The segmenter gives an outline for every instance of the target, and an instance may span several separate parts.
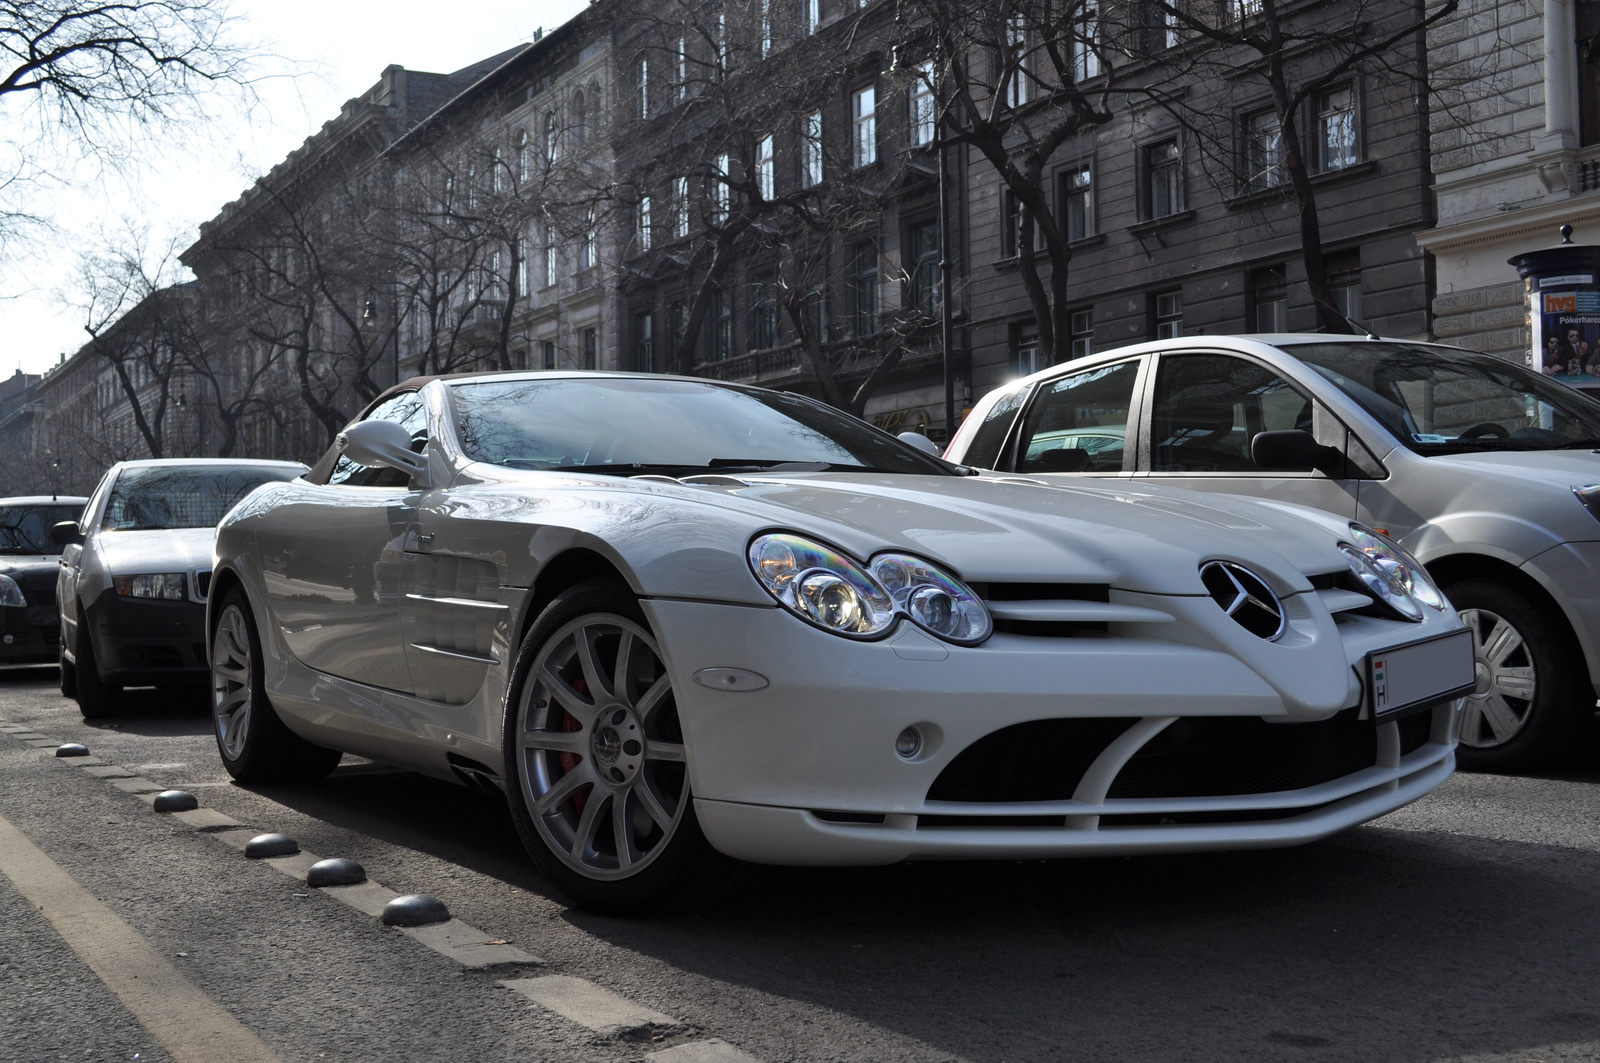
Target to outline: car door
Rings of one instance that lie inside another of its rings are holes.
[[[1347,453],[1348,430],[1321,404],[1269,366],[1254,360],[1221,352],[1182,352],[1160,354],[1154,369],[1144,421],[1146,427],[1138,463],[1140,476],[1150,482],[1205,491],[1242,494],[1307,505],[1346,517],[1355,517],[1357,479],[1350,475],[1332,476],[1314,469],[1286,470],[1260,468],[1251,458],[1250,442],[1259,432],[1297,429],[1311,432],[1318,441]]]
[[[274,622],[291,653],[312,669],[375,687],[407,693],[412,691],[399,625],[400,569],[405,537],[423,494],[397,469],[361,466],[340,455],[321,484],[316,473],[287,487],[288,495],[259,521],[255,544]],[[416,391],[407,391],[391,397],[363,418],[395,421],[412,433],[414,450],[422,451],[427,441],[425,409]]]
[[[1135,358],[1087,369],[1036,384],[1018,429],[1010,444],[1010,456],[1003,466],[1029,477],[1131,476],[1135,451],[1134,410],[1145,358]]]

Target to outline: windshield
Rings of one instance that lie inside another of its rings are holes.
[[[712,472],[794,471],[830,469],[949,475],[950,467],[853,417],[801,396],[685,380],[600,377],[470,382],[452,386],[463,448],[475,460],[520,469],[565,469],[629,475],[657,472],[673,475]]]
[[[101,527],[106,530],[145,530],[214,527],[240,499],[262,483],[291,480],[300,472],[294,468],[276,468],[257,466],[207,466],[144,466],[124,469],[117,477],[108,500]]]
[[[1285,348],[1327,378],[1382,423],[1409,448],[1425,454],[1486,450],[1538,450],[1600,447],[1600,404],[1576,391],[1493,355],[1400,343],[1319,343]]]
[[[23,554],[38,554],[59,555],[65,547],[50,542],[49,535],[54,524],[66,521],[77,521],[83,507],[79,504],[0,505],[0,554],[12,555]]]

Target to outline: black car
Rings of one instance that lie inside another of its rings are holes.
[[[58,659],[59,629],[56,590],[61,545],[52,543],[50,533],[56,522],[77,520],[87,500],[79,496],[45,496],[0,497],[0,664],[53,663]]]

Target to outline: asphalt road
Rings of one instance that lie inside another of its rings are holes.
[[[822,1061],[1293,1061],[1600,1060],[1600,739],[1570,773],[1536,779],[1463,774],[1415,806],[1320,844],[1274,852],[1067,862],[762,871],[734,897],[697,913],[641,922],[573,911],[524,857],[502,803],[456,787],[349,758],[328,781],[307,787],[237,787],[222,772],[201,706],[136,694],[125,717],[90,725],[56,691],[54,670],[0,672],[0,812],[0,936],[0,1060],[650,1060],[654,1063]],[[527,956],[474,968],[271,865],[244,858],[227,826],[206,828],[152,811],[139,783],[184,789],[247,830],[285,832],[316,856],[356,858],[389,891],[436,895],[495,956]],[[97,765],[61,758],[29,733],[88,746]]]

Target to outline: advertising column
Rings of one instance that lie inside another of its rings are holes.
[[[1571,244],[1571,226],[1562,225],[1563,244],[1519,255],[1509,260],[1524,280],[1527,295],[1530,338],[1529,366],[1555,380],[1586,391],[1600,392],[1600,246]]]

